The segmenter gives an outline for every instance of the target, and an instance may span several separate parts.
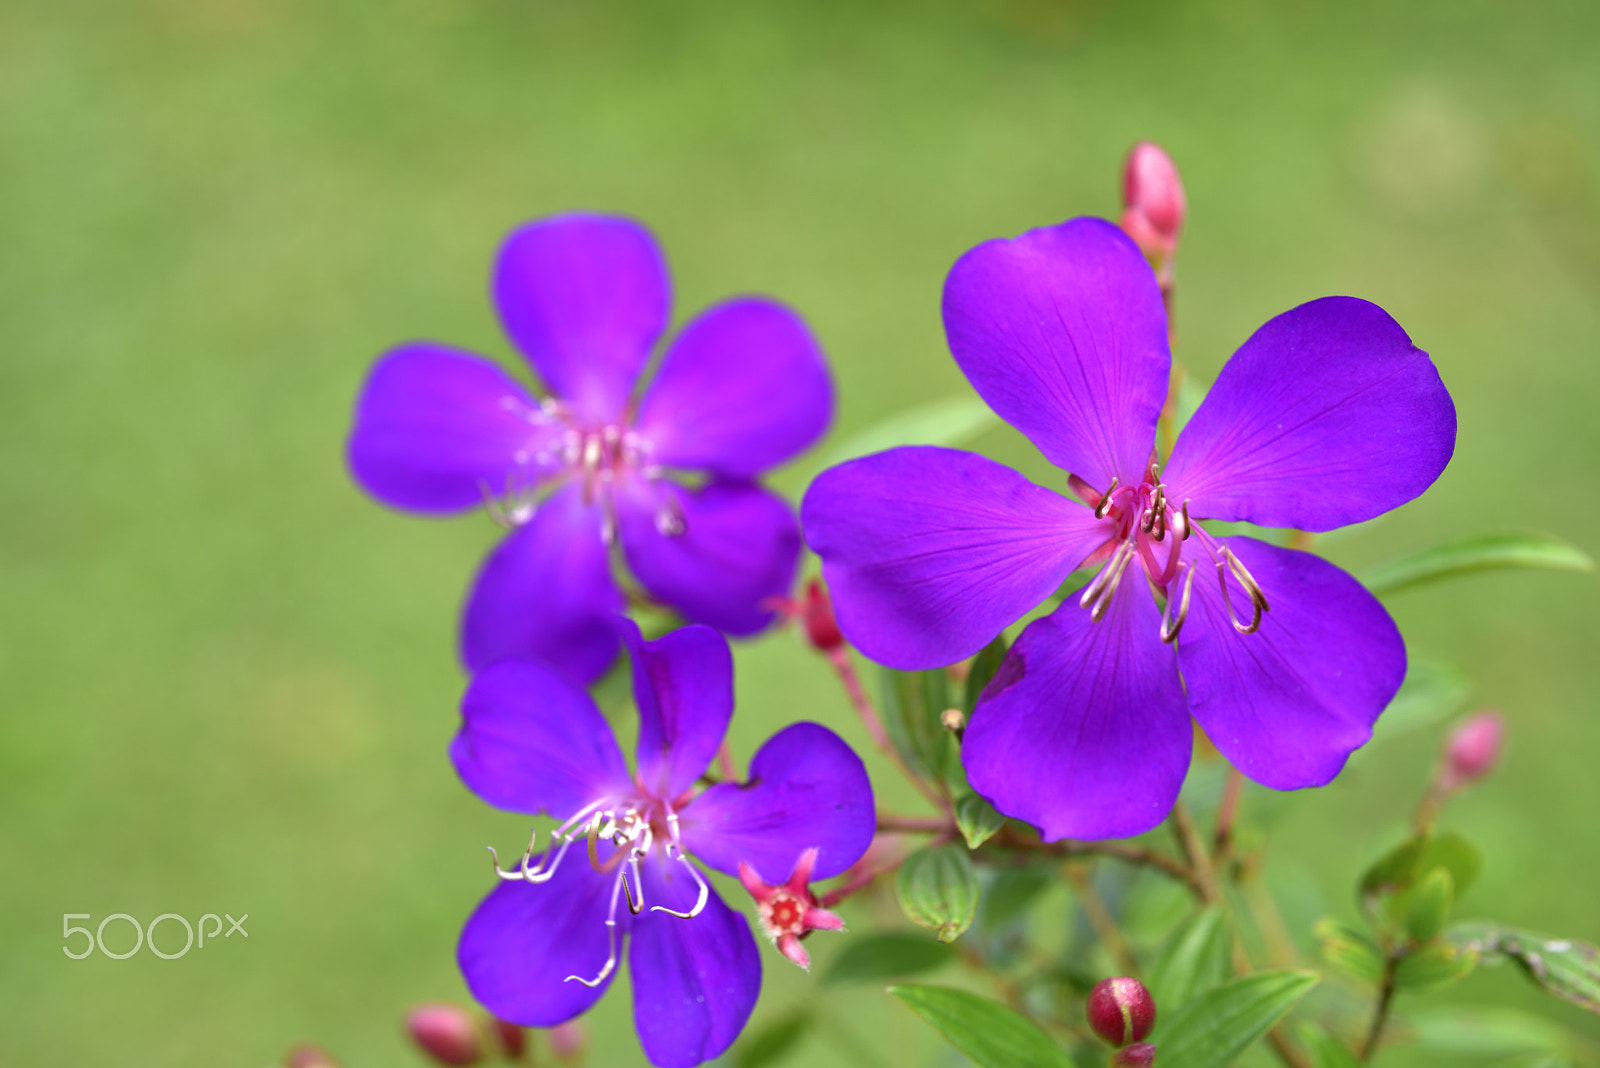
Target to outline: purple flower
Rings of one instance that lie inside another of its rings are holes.
[[[808,850],[816,850],[815,877],[832,877],[854,864],[870,843],[876,821],[871,787],[862,762],[836,734],[814,723],[798,723],[778,732],[754,755],[747,784],[721,783],[695,793],[696,784],[718,750],[733,711],[732,662],[727,642],[711,628],[690,625],[651,642],[624,619],[619,630],[630,652],[640,721],[635,774],[630,776],[614,735],[589,696],[555,671],[533,661],[500,661],[474,678],[463,700],[463,725],[451,748],[452,760],[466,784],[488,803],[514,811],[547,814],[561,821],[544,855],[530,850],[478,907],[462,933],[457,958],[471,992],[494,1016],[529,1026],[549,1027],[582,1014],[602,996],[626,947],[632,974],[636,1028],[649,1061],[664,1068],[695,1065],[725,1052],[745,1024],[759,993],[762,966],[748,923],[722,901],[687,855],[720,872],[737,875],[744,863],[769,883],[782,882]]]
[[[506,657],[531,657],[554,663],[579,682],[592,681],[616,658],[617,640],[608,620],[624,603],[611,573],[608,546],[618,540],[631,571],[651,594],[689,618],[737,635],[755,634],[773,618],[763,601],[790,591],[798,559],[800,535],[790,506],[754,481],[760,473],[798,453],[823,433],[832,413],[832,386],[821,351],[797,314],[765,298],[742,297],[714,306],[686,325],[663,355],[651,386],[635,401],[635,385],[669,319],[669,286],[665,262],[649,232],[627,219],[570,214],[527,225],[508,237],[494,270],[493,297],[507,332],[548,386],[551,397],[536,401],[516,380],[485,359],[427,341],[404,344],[381,358],[371,371],[357,405],[347,456],[354,476],[370,494],[397,508],[432,514],[460,512],[481,504],[513,531],[483,564],[464,610],[461,656],[473,671]],[[694,488],[671,476],[702,475]]]
[[[807,539],[821,557],[842,630],[867,656],[898,669],[923,669],[964,659],[1047,597],[1080,565],[1100,566],[1085,590],[1024,630],[975,710],[963,739],[963,758],[972,787],[1005,813],[1038,825],[1048,839],[1126,837],[1158,824],[1176,799],[1191,756],[1190,714],[1238,769],[1264,785],[1284,790],[1326,784],[1366,739],[1406,672],[1404,642],[1381,604],[1349,575],[1313,555],[1207,530],[1197,518],[1323,531],[1372,518],[1417,496],[1437,478],[1453,453],[1454,407],[1427,355],[1378,306],[1343,296],[1313,301],[1270,320],[1233,355],[1161,468],[1152,445],[1170,374],[1166,322],[1156,281],[1135,246],[1116,227],[1097,219],[1079,219],[976,247],[957,261],[946,283],[942,310],[952,354],[979,394],[1069,476],[1088,507],[1032,484],[1011,470],[970,452],[905,447],[840,465],[816,479],[801,508]]]

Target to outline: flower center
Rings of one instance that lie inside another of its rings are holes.
[[[1224,541],[1212,537],[1190,517],[1188,499],[1175,508],[1160,475],[1160,467],[1153,458],[1138,485],[1120,486],[1116,477],[1103,494],[1076,475],[1069,476],[1069,485],[1093,508],[1096,519],[1110,520],[1110,538],[1088,561],[1101,567],[1080,595],[1080,606],[1089,609],[1095,623],[1103,618],[1131,563],[1137,559],[1149,584],[1164,601],[1160,640],[1170,644],[1176,642],[1188,612],[1197,562],[1185,557],[1184,544],[1194,535],[1215,566],[1223,601],[1235,629],[1242,635],[1256,633],[1269,606],[1259,583]],[[1248,623],[1235,611],[1230,578],[1250,601],[1251,611]]]
[[[770,937],[776,938],[785,935],[800,935],[806,932],[804,921],[809,905],[786,890],[780,888],[774,891],[771,897],[758,905],[758,912],[763,925]]]
[[[625,491],[643,497],[653,509],[658,532],[672,537],[685,529],[683,512],[674,486],[663,477],[663,469],[652,460],[653,445],[629,426],[629,412],[614,421],[598,425],[582,421],[566,403],[551,397],[532,407],[517,397],[502,397],[502,407],[519,415],[530,427],[530,435],[514,457],[514,466],[507,472],[503,489],[497,494],[488,484],[480,485],[490,517],[501,526],[516,527],[530,521],[541,502],[562,485],[579,484],[585,505],[599,505],[602,516],[602,536],[608,545],[614,542],[617,524],[617,494]]]

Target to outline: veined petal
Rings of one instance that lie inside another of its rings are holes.
[[[1245,536],[1225,540],[1262,588],[1269,606],[1256,633],[1240,636],[1232,626],[1214,569],[1206,562],[1195,578],[1191,609],[1179,640],[1179,658],[1191,711],[1218,749],[1245,775],[1273,789],[1293,789],[1323,785],[1339,773],[1351,752],[1368,741],[1373,724],[1397,691],[1406,671],[1406,651],[1398,629],[1378,600],[1348,574],[1313,554],[1279,548]],[[1237,613],[1247,614],[1248,599],[1235,584],[1231,589]]]
[[[619,967],[594,989],[566,978],[574,974],[591,980],[600,971],[609,951],[607,919],[615,876],[595,873],[579,846],[572,847],[548,883],[536,884],[503,880],[478,906],[463,930],[457,949],[458,964],[472,996],[497,1018],[527,1026],[548,1027],[570,1020],[591,1008],[609,986]],[[626,929],[630,916],[624,902],[616,909],[619,928]]]
[[[868,657],[896,669],[913,670],[943,666],[967,658],[1055,591],[1072,570],[1110,537],[1111,522],[1095,520],[1089,509],[1029,482],[1012,470],[976,454],[938,447],[903,447],[840,464],[815,478],[801,506],[808,545],[820,556],[841,631]]]
[[[1160,614],[1142,580],[1120,586],[1105,617],[1097,623],[1072,601],[1026,627],[977,704],[963,738],[962,755],[970,784],[1002,813],[1036,825],[1046,840],[1122,838],[1157,827],[1176,801],[1191,757],[1191,728],[1173,651],[1159,640]]]
[[[1166,316],[1153,272],[1133,243],[1113,224],[1097,218],[1077,218],[1010,239],[989,240],[966,253],[952,268],[944,288],[943,313],[950,350],[973,386],[998,415],[1027,436],[1052,463],[1105,489],[1112,477],[1135,483],[1147,466],[1170,371]]]
[[[1427,353],[1415,346],[1396,321],[1376,305],[1350,297],[1330,297],[1306,303],[1265,323],[1231,358],[1178,439],[1164,478],[1174,499],[1190,498],[1195,516],[1322,532],[1369,519],[1416,498],[1436,480],[1452,457],[1457,423],[1453,403]]]
[[[510,658],[537,659],[552,665],[575,682],[586,685],[602,674],[615,658],[618,640],[610,622],[626,601],[611,576],[607,552],[600,533],[599,510],[583,503],[581,489],[572,485],[557,492],[540,506],[531,520],[504,539],[481,566],[463,613],[461,654],[470,671],[479,671],[498,660]]]
[[[586,692],[546,665],[532,661],[500,661],[474,677],[462,701],[463,722],[449,749],[452,761],[466,785],[491,805],[514,811],[547,814],[562,820],[602,797],[630,792],[631,783],[624,759],[607,721]]]
[[[493,297],[509,336],[530,360],[550,390],[587,419],[610,420],[624,410],[638,376],[667,323],[670,294],[666,263],[652,236],[640,223],[624,218],[571,213],[529,224],[511,233],[501,250],[493,278]]]
[[[464,510],[483,503],[486,496],[531,486],[550,464],[541,450],[555,441],[556,431],[529,420],[539,409],[520,384],[493,363],[476,356],[431,343],[411,343],[389,352],[373,366],[358,400],[346,455],[354,477],[369,493],[391,506],[414,511],[444,513]]]
[[[618,497],[619,533],[629,568],[652,595],[679,610],[688,619],[739,636],[754,634],[772,622],[773,613],[766,605],[770,598],[786,596],[794,584],[800,548],[798,525],[790,506],[781,498],[755,483],[713,482],[694,492],[669,482],[657,482],[656,487],[674,500],[684,528],[678,534],[663,534],[656,524],[665,502],[640,493]]]
[[[722,1055],[738,1036],[754,1008],[761,986],[761,965],[756,943],[745,918],[727,907],[712,888],[703,911],[689,920],[651,909],[660,904],[681,912],[692,909],[699,889],[683,863],[668,861],[657,852],[642,866],[646,911],[634,919],[629,956],[634,996],[635,1027],[648,1060],[659,1068],[689,1068]]]
[[[710,471],[727,479],[751,478],[811,445],[825,431],[833,409],[833,388],[822,351],[799,315],[778,303],[760,298],[739,298],[712,307],[691,322],[671,345],[642,401],[636,429],[653,447],[652,460],[662,466]]]
[[[700,625],[685,626],[653,641],[646,641],[636,623],[624,616],[615,623],[630,653],[633,671],[633,687],[640,720],[637,753],[638,780],[654,797],[671,800],[685,792],[709,766],[723,740],[734,708],[732,657],[726,640],[714,629]]]
[[[872,788],[862,761],[838,735],[819,724],[804,722],[791,725],[771,737],[753,757],[748,783],[719,783],[694,799],[681,816],[685,845],[705,864],[728,875],[738,875],[740,861],[748,862],[766,882],[776,885],[786,880],[803,852],[812,847],[819,850],[812,878],[825,879],[841,873],[858,860],[872,840],[876,822]]]

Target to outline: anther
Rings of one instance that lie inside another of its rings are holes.
[[[1119,484],[1119,477],[1114,475],[1105,493],[1094,507],[1093,514],[1096,519],[1103,519],[1110,509],[1113,501],[1113,496]]]
[[[1088,608],[1098,597],[1107,584],[1111,582],[1134,552],[1134,541],[1126,540],[1119,544],[1101,570],[1083,591],[1079,601],[1079,607]]]
[[[1252,618],[1250,624],[1241,624],[1236,616],[1227,588],[1227,565],[1225,561],[1229,554],[1225,547],[1223,553],[1224,559],[1218,560],[1216,564],[1223,601],[1233,626],[1240,635],[1249,635],[1257,632],[1260,626],[1265,605],[1263,600],[1251,592]]]
[[[1185,499],[1181,507],[1182,523],[1181,538],[1186,541],[1190,536],[1193,528],[1193,524],[1189,514],[1189,500]]]
[[[1189,610],[1194,574],[1193,564],[1180,565],[1185,569],[1178,611],[1175,617],[1171,616],[1171,600],[1170,593],[1160,632],[1160,638],[1164,643],[1172,644],[1177,641],[1187,616]]]

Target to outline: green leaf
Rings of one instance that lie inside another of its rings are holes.
[[[1230,981],[1193,999],[1158,1029],[1159,1063],[1177,1068],[1226,1068],[1237,1056],[1271,1028],[1285,1013],[1320,981],[1316,973],[1284,970],[1263,972]]]
[[[973,660],[965,685],[963,709],[970,716],[983,690],[995,676],[1006,654],[1008,646],[1003,632],[982,649]]]
[[[1359,887],[1362,904],[1370,906],[1372,899],[1381,894],[1391,893],[1410,885],[1417,873],[1429,843],[1429,835],[1416,835],[1407,839],[1384,855],[1363,874]]]
[[[974,917],[979,897],[979,884],[967,850],[958,845],[948,845],[936,848],[920,850],[908,857],[898,873],[896,888],[902,910],[915,924],[934,930],[940,942],[952,942],[969,927]]]
[[[1483,1057],[1506,1056],[1539,1052],[1564,1053],[1572,1046],[1572,1035],[1554,1022],[1525,1011],[1497,1006],[1437,1006],[1408,1009],[1406,1015],[1419,1045],[1434,1052]]]
[[[1564,939],[1553,939],[1524,930],[1487,923],[1474,923],[1454,926],[1445,936],[1452,942],[1467,949],[1476,949],[1484,955],[1502,955],[1515,961],[1532,981],[1546,991],[1592,1012],[1600,1013],[1600,950],[1588,943]]]
[[[953,782],[965,789],[965,780],[959,764],[959,749],[955,737],[942,725],[941,714],[955,704],[948,675],[941,669],[905,672],[884,668],[881,673],[882,687],[881,714],[892,743],[912,768],[934,782]]]
[[[963,797],[955,806],[955,816],[957,824],[970,849],[976,849],[1003,827],[1006,818],[995,811],[989,803],[975,793]]]
[[[1344,973],[1375,984],[1382,978],[1384,965],[1382,952],[1368,941],[1345,938],[1324,938],[1319,945],[1321,956],[1329,965]]]
[[[1406,930],[1411,939],[1419,944],[1429,942],[1443,930],[1454,902],[1454,883],[1449,869],[1442,865],[1431,868],[1412,893],[1406,920]]]
[[[732,1058],[735,1068],[759,1068],[776,1063],[792,1052],[812,1022],[810,1012],[803,1011],[775,1021],[743,1037],[734,1048]]]
[[[1438,942],[1426,946],[1401,958],[1395,968],[1396,988],[1418,992],[1427,992],[1443,988],[1469,975],[1478,964],[1479,952],[1475,949],[1461,947],[1448,942]]]
[[[1443,867],[1451,873],[1453,897],[1458,900],[1475,881],[1482,867],[1481,855],[1475,846],[1462,836],[1453,832],[1432,835],[1419,864],[1419,871],[1429,871],[1436,867]]]
[[[1380,717],[1375,727],[1375,737],[1384,739],[1443,720],[1459,711],[1466,703],[1471,691],[1471,685],[1460,669],[1446,662],[1425,660],[1411,661],[1401,688]]]
[[[1298,1036],[1305,1047],[1314,1068],[1360,1068],[1360,1062],[1346,1045],[1317,1024],[1305,1023],[1297,1029]]]
[[[1232,937],[1227,917],[1220,908],[1213,906],[1197,911],[1180,925],[1167,942],[1148,979],[1147,985],[1157,1005],[1169,1011],[1180,1009],[1196,996],[1220,985],[1229,974]]]
[[[1585,572],[1594,570],[1594,561],[1579,549],[1551,536],[1537,533],[1492,533],[1470,535],[1450,541],[1368,571],[1362,581],[1373,593],[1382,595],[1422,583],[1478,570],[1505,567],[1535,568]]]
[[[954,446],[970,440],[999,423],[999,419],[987,405],[976,396],[966,395],[934,401],[905,410],[854,435],[828,452],[819,464],[819,468],[827,468],[846,461],[900,446],[914,445]]]
[[[1071,1060],[1055,1042],[1030,1020],[1006,1006],[964,991],[932,986],[902,985],[889,987],[888,991],[934,1028],[954,1047],[982,1068],[1073,1068]]]
[[[851,937],[844,950],[834,958],[822,981],[825,986],[862,982],[876,982],[915,975],[941,967],[954,959],[954,953],[950,948],[936,941],[930,942],[928,936],[902,932],[890,932],[874,935]]]

